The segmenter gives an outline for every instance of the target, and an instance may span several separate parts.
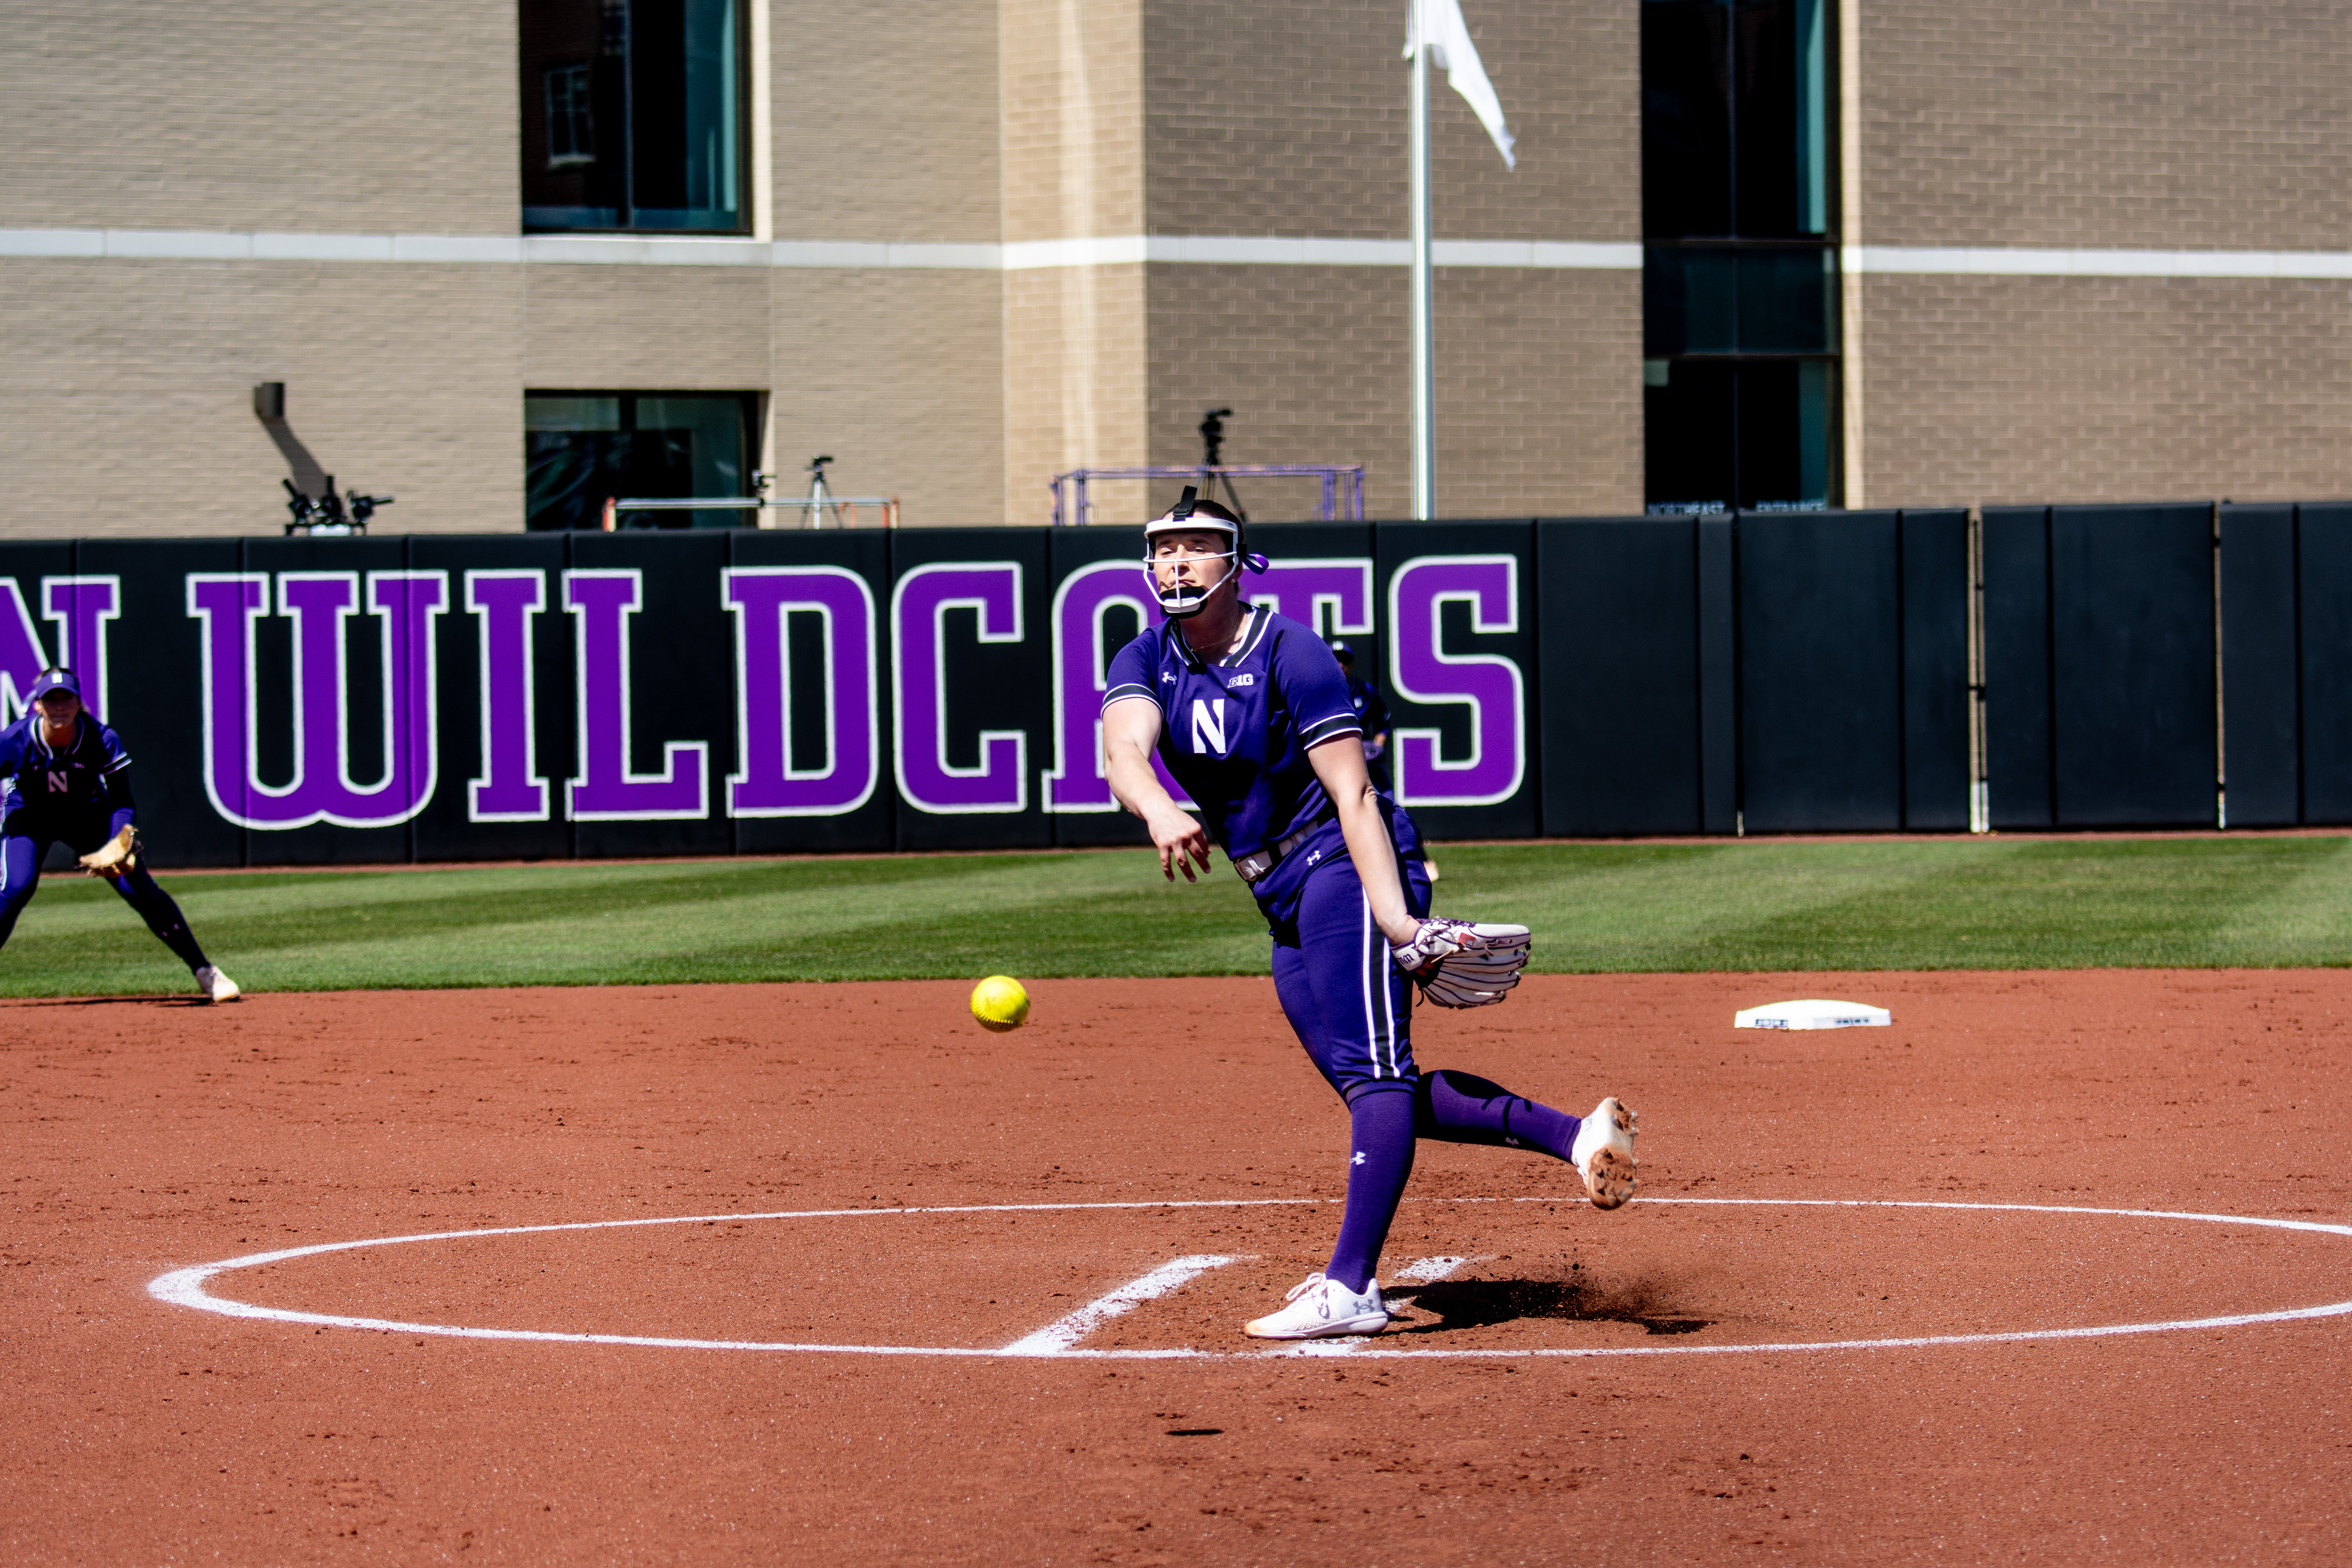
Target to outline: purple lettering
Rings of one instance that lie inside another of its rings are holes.
[[[108,668],[105,625],[120,616],[121,591],[119,575],[51,576],[41,578],[44,617],[58,626],[58,662],[78,675],[85,707],[102,722],[108,710]]]
[[[899,579],[893,592],[892,633],[896,702],[895,769],[899,793],[915,808],[934,814],[1015,813],[1026,810],[1026,734],[1020,731],[983,731],[979,734],[982,762],[967,768],[948,763],[944,619],[950,607],[978,610],[980,643],[1022,642],[1022,569],[1018,563],[940,563],[914,568]]]
[[[536,714],[532,617],[545,609],[545,574],[536,569],[471,570],[465,574],[466,609],[477,616],[479,634],[478,692],[481,773],[468,786],[468,820],[474,822],[545,821],[550,817],[549,781],[540,773],[535,751]]]
[[[579,773],[567,790],[567,815],[575,821],[698,819],[708,816],[708,742],[667,742],[662,773],[640,774],[631,772],[629,622],[638,611],[643,588],[638,569],[568,570],[564,574],[565,605],[575,616],[575,689]]]
[[[6,719],[13,720],[27,709],[34,682],[49,661],[15,578],[0,576],[0,706],[4,706]]]
[[[1517,630],[1517,557],[1509,555],[1416,557],[1397,569],[1389,584],[1388,643],[1392,689],[1402,700],[1425,705],[1459,704],[1470,710],[1472,743],[1467,758],[1450,760],[1441,757],[1437,729],[1396,727],[1396,800],[1404,806],[1497,805],[1518,793],[1524,775],[1524,680],[1517,664],[1507,656],[1446,653],[1442,645],[1440,608],[1448,600],[1470,604],[1475,632],[1501,633]]]
[[[835,566],[732,568],[722,573],[722,600],[734,615],[740,771],[729,777],[729,815],[744,818],[838,815],[856,810],[870,799],[879,776],[876,618],[871,591],[859,574]],[[796,766],[792,752],[793,673],[787,629],[793,613],[814,614],[822,622],[824,742],[822,756]]]
[[[1146,632],[1156,630],[1165,619],[1149,588],[1147,574],[1132,561],[1111,561],[1081,567],[1066,577],[1057,589],[1052,613],[1056,766],[1042,782],[1045,811],[1058,813],[1109,812],[1118,809],[1105,775],[1100,710],[1107,687],[1107,665],[1118,649],[1107,644],[1107,613],[1115,607],[1127,607],[1139,616]],[[1152,762],[1162,784],[1181,806],[1193,806],[1156,754]]]
[[[268,605],[268,574],[191,574],[186,578],[188,614],[201,622],[205,774],[208,797],[223,817],[248,829],[289,829],[326,822],[352,828],[393,826],[413,817],[431,798],[437,778],[433,618],[446,608],[447,575],[441,572],[368,573],[368,611],[381,621],[384,777],[364,785],[350,778],[350,708],[343,623],[357,611],[359,575],[346,572],[280,574],[278,613],[292,618],[295,776],[282,788],[262,784],[256,766],[258,702],[254,658],[255,626]]]
[[[1271,561],[1266,573],[1244,580],[1244,595],[1249,600],[1268,602],[1276,612],[1306,624],[1324,637],[1369,635],[1372,629],[1372,562],[1365,557]]]

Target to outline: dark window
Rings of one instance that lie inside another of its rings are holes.
[[[594,162],[593,119],[590,91],[590,68],[584,63],[548,67],[545,76],[549,168]]]
[[[1647,497],[1652,505],[1821,506],[1834,500],[1838,272],[1832,226],[1831,0],[1643,0],[1642,14],[1645,395]]]
[[[1708,510],[1801,508],[1825,503],[1829,495],[1835,362],[1828,359],[1727,358],[1651,360],[1645,374],[1645,414],[1650,429],[1645,465],[1646,492],[1654,505]]]
[[[750,226],[744,200],[747,150],[744,0],[520,0],[523,223],[528,230],[744,232]]]
[[[549,392],[526,394],[526,526],[533,530],[600,529],[607,500],[747,497],[757,457],[758,395],[586,392]],[[617,520],[619,527],[748,527],[757,515],[746,510],[624,511]]]

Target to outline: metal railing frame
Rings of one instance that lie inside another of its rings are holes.
[[[769,510],[795,508],[804,513],[800,528],[814,530],[826,525],[809,514],[821,514],[827,509],[875,507],[882,510],[884,529],[898,528],[899,502],[897,497],[826,497],[817,500],[807,498],[766,499],[761,498],[675,499],[609,498],[604,510],[602,526],[604,531],[615,531],[619,513],[632,511],[697,510]],[[763,529],[777,526],[762,518],[758,526]]]
[[[1363,521],[1364,467],[1360,464],[1270,464],[1207,466],[1197,464],[1076,468],[1055,476],[1051,487],[1055,497],[1053,526],[1088,526],[1093,521],[1088,486],[1091,480],[1192,479],[1200,480],[1205,491],[1209,479],[1316,478],[1322,481],[1316,521]]]

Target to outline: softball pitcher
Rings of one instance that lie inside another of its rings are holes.
[[[1389,1320],[1374,1272],[1421,1139],[1528,1148],[1573,1163],[1595,1205],[1614,1209],[1634,1192],[1633,1115],[1612,1097],[1579,1120],[1459,1070],[1421,1071],[1411,1056],[1412,981],[1442,1005],[1498,1003],[1517,982],[1528,951],[1526,928],[1429,919],[1429,886],[1412,819],[1374,788],[1366,772],[1361,728],[1335,657],[1311,628],[1242,599],[1241,571],[1265,569],[1263,558],[1243,554],[1240,521],[1188,488],[1175,508],[1145,527],[1147,573],[1168,622],[1130,643],[1111,660],[1103,711],[1107,774],[1118,800],[1148,826],[1166,877],[1207,870],[1211,844],[1222,847],[1269,921],[1277,997],[1302,1046],[1349,1109],[1352,1135],[1348,1194],[1339,1237],[1328,1267],[1289,1291],[1286,1306],[1246,1324],[1248,1335],[1282,1341],[1380,1331]],[[1174,803],[1151,767],[1155,752],[1202,810],[1198,824]]]

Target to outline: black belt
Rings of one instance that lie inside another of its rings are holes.
[[[1245,884],[1254,884],[1268,874],[1321,826],[1334,819],[1336,813],[1328,809],[1297,832],[1268,847],[1233,860],[1234,868]]]

